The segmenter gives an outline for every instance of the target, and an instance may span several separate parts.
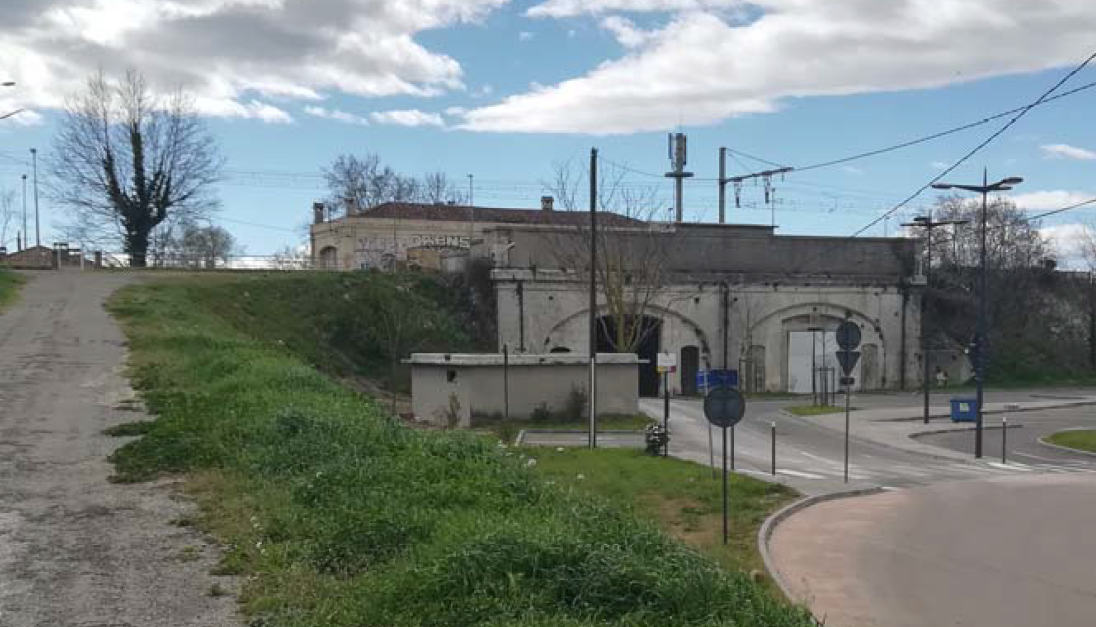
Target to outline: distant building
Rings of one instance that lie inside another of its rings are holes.
[[[315,204],[311,236],[313,263],[316,268],[334,270],[387,269],[416,264],[440,269],[462,266],[453,259],[457,250],[469,251],[472,241],[480,241],[486,228],[510,225],[571,225],[589,222],[589,213],[581,211],[555,211],[552,197],[544,197],[541,209],[515,209],[461,206],[457,205],[392,202],[361,211],[350,211],[346,216],[328,220],[326,208],[320,203]],[[616,214],[600,212],[599,222],[606,225],[623,226],[638,226],[644,222]]]

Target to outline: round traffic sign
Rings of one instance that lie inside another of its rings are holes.
[[[711,390],[705,398],[704,403],[704,409],[705,415],[711,424],[721,428],[732,427],[742,420],[745,409],[745,400],[743,396],[737,389],[720,386]]]
[[[839,347],[845,350],[853,350],[858,347],[861,341],[861,330],[858,325],[850,321],[846,320],[839,325],[836,331],[836,341]]]

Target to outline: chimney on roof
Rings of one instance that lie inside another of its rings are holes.
[[[313,202],[313,218],[314,224],[322,224],[325,220],[325,206],[323,202]]]
[[[359,207],[356,198],[349,196],[344,199],[344,201],[346,208],[346,215],[348,216],[355,215],[359,213]]]
[[[542,211],[553,211],[554,205],[554,196],[541,196],[541,207]]]

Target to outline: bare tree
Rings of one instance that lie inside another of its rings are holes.
[[[73,220],[64,230],[83,243],[120,243],[132,266],[145,267],[151,232],[171,216],[193,219],[207,214],[217,205],[211,194],[223,164],[212,137],[196,113],[192,100],[180,90],[164,96],[154,94],[140,74],[131,71],[119,82],[110,82],[102,73],[90,78],[84,90],[70,97],[55,142],[54,153],[49,162],[51,196],[71,210]]]
[[[624,180],[626,172],[623,168],[603,165],[599,174],[596,202],[598,210],[616,214],[612,223],[599,225],[597,232],[597,283],[608,314],[598,318],[605,334],[616,352],[634,352],[657,327],[649,322],[648,313],[657,300],[667,298],[671,278],[670,255],[675,238],[672,227],[654,222],[659,212],[657,187],[645,185],[637,186],[627,185]],[[579,220],[560,230],[550,231],[551,249],[561,267],[590,270],[590,228],[588,222]],[[573,162],[555,163],[553,180],[543,183],[544,189],[555,197],[561,209],[568,211],[584,211],[581,200],[584,190],[589,190],[588,175]]]
[[[189,267],[215,268],[218,264],[227,265],[233,255],[239,254],[239,246],[232,234],[222,227],[210,224],[205,226],[190,222],[179,224],[177,235],[169,241],[167,258]]]
[[[331,166],[323,170],[329,192],[327,202],[332,209],[351,207],[355,210],[365,210],[386,202],[395,201],[411,202],[416,200],[419,194],[419,183],[414,178],[401,175],[386,166],[382,166],[379,157],[372,153],[360,158],[350,153],[338,156]]]
[[[12,190],[0,189],[0,247],[7,247],[9,236],[9,228],[12,221],[17,217],[17,210],[15,205],[16,193]]]
[[[425,174],[419,187],[420,191],[419,195],[422,202],[435,204],[439,203],[448,204],[462,204],[467,202],[466,194],[462,193],[456,184],[443,172],[439,171]]]
[[[1033,267],[1051,255],[1052,250],[1047,239],[1010,199],[999,197],[991,200],[987,206],[987,229],[986,233],[987,267],[993,270],[1006,270]],[[934,218],[941,220],[964,220],[969,223],[963,227],[933,230],[933,254],[937,264],[945,268],[972,268],[978,266],[981,244],[980,228],[981,216],[981,199],[956,196],[946,196],[938,199],[934,209]]]

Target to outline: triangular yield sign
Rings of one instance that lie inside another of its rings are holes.
[[[837,351],[836,355],[843,372],[847,376],[852,372],[858,361],[861,353],[857,351]]]

